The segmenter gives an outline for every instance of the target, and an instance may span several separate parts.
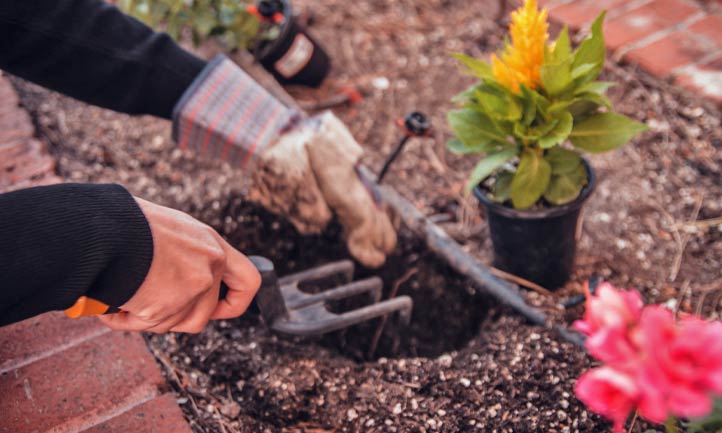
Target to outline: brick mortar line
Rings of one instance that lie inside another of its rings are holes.
[[[722,48],[717,49],[691,63],[674,68],[671,73],[672,76],[676,76],[681,73],[685,73],[691,68],[702,65],[721,56],[722,56]]]
[[[125,399],[121,403],[113,405],[112,407],[105,411],[94,409],[83,414],[65,421],[62,425],[56,426],[46,431],[46,433],[80,433],[130,411],[135,408],[162,395],[158,388],[154,385],[145,384],[137,388]]]
[[[633,0],[629,2],[614,8],[610,11],[608,10],[605,17],[605,21],[611,18],[615,18],[621,15],[634,9],[636,9],[651,3],[654,1],[652,0]]]
[[[8,360],[2,364],[0,364],[0,375],[26,366],[33,363],[50,357],[101,336],[112,331],[108,328],[104,327],[81,337],[73,340],[67,343],[55,346],[48,350],[35,355],[30,356],[16,362],[11,362],[14,360]]]
[[[613,60],[618,62],[627,54],[631,51],[637,49],[642,48],[660,40],[669,35],[677,31],[685,29],[709,15],[705,12],[701,10],[692,15],[688,18],[682,21],[657,31],[641,39],[618,48],[612,56]]]
[[[543,7],[550,11],[553,7],[554,8],[566,5],[575,1],[576,0],[553,0]]]

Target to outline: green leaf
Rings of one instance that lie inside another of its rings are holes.
[[[575,152],[561,147],[557,146],[547,150],[545,158],[551,167],[553,175],[567,174],[573,171],[582,164],[582,160],[579,154]]]
[[[467,55],[462,53],[452,53],[451,55],[455,58],[460,61],[468,68],[467,72],[472,75],[482,79],[488,79],[493,78],[493,74],[491,65],[487,62]]]
[[[574,68],[571,73],[572,78],[576,80],[577,79],[588,73],[595,68],[596,65],[591,63],[585,63]]]
[[[595,20],[591,27],[591,36],[584,40],[574,54],[574,60],[572,66],[573,70],[585,64],[590,64],[595,65],[586,74],[581,77],[580,83],[582,83],[594,80],[598,76],[602,69],[605,61],[606,50],[602,28],[603,21],[606,12],[602,12]]]
[[[572,114],[573,118],[578,122],[582,121],[590,115],[597,112],[599,107],[599,103],[588,100],[574,99],[568,107],[568,111]]]
[[[216,18],[210,11],[206,11],[198,14],[195,18],[194,23],[195,28],[200,35],[204,37],[208,35],[216,24]]]
[[[543,149],[551,148],[564,142],[572,131],[573,123],[573,116],[568,112],[563,112],[554,128],[545,135],[539,139],[539,146]]]
[[[447,148],[452,152],[460,155],[476,153],[484,152],[487,150],[485,146],[471,147],[464,145],[462,141],[458,139],[454,138],[447,142]]]
[[[562,205],[574,201],[579,195],[582,189],[588,182],[587,172],[584,165],[580,164],[572,172],[552,176],[548,188],[544,194],[544,198],[550,203],[554,205]]]
[[[586,101],[591,102],[599,106],[604,106],[612,110],[612,104],[606,96],[594,93],[588,92],[587,93],[579,94],[575,99],[575,101]]]
[[[567,58],[571,55],[571,45],[569,36],[568,31],[568,27],[565,25],[556,40],[554,45],[553,58],[553,62],[558,62],[563,60]]]
[[[508,171],[503,171],[498,174],[494,183],[493,190],[493,199],[497,202],[502,203],[506,201],[510,198],[511,184],[515,173]]]
[[[602,153],[616,148],[625,144],[638,134],[647,130],[647,126],[619,114],[613,113],[599,113],[589,117],[581,122],[575,125],[569,137],[570,140],[575,147],[593,153]]]
[[[529,126],[533,123],[536,118],[537,112],[537,104],[533,96],[530,91],[527,87],[522,85],[520,88],[521,92],[520,93],[522,97],[523,114],[521,122],[524,126]]]
[[[516,121],[522,117],[522,108],[516,98],[500,86],[496,86],[484,83],[478,88],[474,96],[478,102],[484,109],[485,113],[502,120]]]
[[[509,147],[496,152],[489,153],[487,156],[479,161],[473,170],[467,183],[466,188],[467,193],[501,166],[508,161],[517,155],[517,147]]]
[[[526,128],[523,124],[517,123],[514,126],[514,135],[519,138],[529,141],[536,141],[547,134],[556,127],[559,122],[559,119],[553,119],[549,122],[532,128]]]
[[[469,87],[456,95],[451,99],[452,103],[462,105],[468,101],[473,98],[479,88],[480,88],[481,84],[477,83]]]
[[[527,209],[533,205],[540,199],[550,183],[551,173],[551,168],[548,162],[542,157],[540,153],[532,149],[525,149],[521,156],[519,164],[511,185],[511,191],[510,195],[514,208],[519,209]]]
[[[560,94],[572,84],[573,80],[571,68],[573,59],[569,57],[558,63],[548,63],[541,66],[540,71],[540,77],[542,84],[548,95],[552,96],[556,96]]]
[[[462,110],[454,110],[447,113],[447,118],[449,123],[457,138],[467,147],[477,149],[490,150],[500,143],[506,143],[506,137],[498,131],[496,127],[489,117],[475,110],[464,109]]]
[[[585,84],[575,90],[575,95],[580,94],[589,93],[593,93],[598,95],[602,95],[606,90],[617,84],[613,82],[603,81],[594,81]]]
[[[519,97],[520,97],[523,109],[522,123],[526,126],[531,125],[539,116],[549,121],[549,117],[547,111],[551,104],[549,100],[539,93],[521,83]]]

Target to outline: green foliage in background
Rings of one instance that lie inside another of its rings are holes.
[[[248,49],[252,46],[259,31],[260,24],[257,18],[247,12],[248,2],[236,0],[117,0],[117,5],[120,9],[142,21],[154,29],[162,28],[176,40],[180,39],[184,30],[189,30],[196,45],[211,37],[219,38],[227,49],[243,48]]]
[[[645,125],[613,112],[611,104],[603,93],[615,83],[596,81],[604,65],[606,51],[602,31],[603,13],[593,23],[590,35],[576,50],[572,50],[568,31],[565,27],[554,43],[546,45],[544,59],[540,72],[541,84],[534,89],[522,84],[517,93],[500,83],[488,62],[461,54],[454,55],[465,67],[466,72],[478,78],[479,82],[453,98],[459,108],[448,113],[448,121],[456,137],[447,144],[450,150],[459,154],[485,154],[471,173],[467,186],[467,192],[489,176],[496,175],[491,197],[500,203],[510,200],[515,209],[528,209],[542,199],[553,205],[563,205],[576,199],[589,179],[579,151],[601,153],[621,146],[646,129]],[[508,170],[509,163],[518,162],[515,170]],[[561,147],[566,141],[571,142],[572,148]]]

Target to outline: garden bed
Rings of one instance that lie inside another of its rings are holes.
[[[174,335],[149,337],[149,344],[162,365],[195,432],[457,431],[538,432],[608,431],[608,424],[587,412],[573,396],[574,379],[592,363],[576,346],[561,342],[544,329],[530,326],[451,271],[408,232],[402,230],[400,248],[380,272],[387,292],[397,283],[400,293],[415,297],[413,325],[403,330],[389,322],[373,357],[369,353],[377,322],[320,339],[302,340],[279,338],[267,332],[253,311],[238,320],[217,322],[197,336]],[[596,274],[620,286],[638,287],[649,302],[675,300],[688,312],[699,307],[716,318],[722,281],[722,230],[717,226],[687,222],[696,212],[698,221],[718,217],[722,212],[722,142],[720,112],[629,67],[609,66],[605,78],[621,83],[609,92],[617,110],[648,123],[652,130],[621,150],[591,160],[599,176],[599,187],[588,203],[576,274],[567,286],[552,297],[526,291],[525,298],[564,326],[580,316],[581,307],[565,312],[555,307],[559,300],[577,293],[583,280]],[[447,220],[442,226],[483,262],[490,262],[490,244],[475,202],[463,198],[460,190],[474,161],[457,158],[443,150],[448,133],[443,116],[450,97],[469,83],[447,56],[451,50],[477,55],[497,47],[503,30],[492,20],[497,2],[493,0],[469,10],[462,1],[377,2],[332,0],[325,2],[297,1],[316,10],[315,31],[335,58],[332,79],[319,90],[289,89],[302,103],[325,98],[342,85],[353,84],[369,89],[367,99],[357,106],[337,110],[367,149],[366,166],[378,168],[401,134],[392,121],[413,108],[428,112],[437,128],[433,139],[413,140],[386,180],[426,214]],[[243,177],[227,167],[176,151],[169,140],[169,123],[148,117],[132,118],[82,104],[19,81],[15,82],[40,131],[49,141],[66,181],[120,182],[139,196],[186,211],[213,226],[245,252],[270,256],[284,273],[346,256],[336,227],[320,237],[299,237],[288,224],[243,201]],[[646,426],[638,422],[632,431],[643,432]]]

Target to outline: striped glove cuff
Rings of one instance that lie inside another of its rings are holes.
[[[174,109],[173,118],[173,138],[181,149],[190,149],[201,155],[228,161],[235,167],[246,168],[252,163],[254,155],[260,152],[297,118],[296,112],[287,108],[228,58],[224,56],[219,56],[211,61],[186,91]]]

